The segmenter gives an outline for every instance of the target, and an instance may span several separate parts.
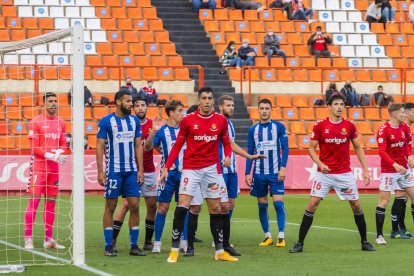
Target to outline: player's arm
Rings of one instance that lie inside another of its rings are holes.
[[[313,130],[311,134],[311,139],[309,149],[309,154],[314,163],[320,168],[322,173],[329,173],[330,171],[329,167],[322,163],[317,153],[317,148],[319,143],[320,135],[321,131],[320,124],[317,122],[314,126]]]
[[[223,126],[220,136],[223,145],[224,153],[224,158],[225,159],[221,160],[223,168],[224,167],[228,167],[231,165],[231,161],[232,149],[230,139],[228,132],[228,125],[227,120],[223,120]]]
[[[154,147],[154,138],[158,132],[159,128],[159,126],[155,124],[153,124],[153,126],[152,130],[150,134],[146,140],[144,144],[143,149],[145,151],[151,151]]]
[[[249,129],[248,138],[248,143],[247,152],[249,155],[253,155],[255,151],[255,143],[254,138],[253,127]],[[253,162],[251,159],[247,159],[246,162],[245,179],[246,185],[251,186],[252,184],[252,180],[251,171]]]
[[[401,174],[405,174],[406,173],[406,169],[393,160],[388,154],[386,150],[387,148],[387,142],[388,138],[386,129],[380,129],[377,134],[377,139],[378,145],[379,155],[382,161],[383,161],[394,168],[397,172]]]
[[[363,149],[359,141],[358,137],[351,139],[351,141],[355,150],[355,152],[362,166],[363,170],[363,178],[365,186],[369,185],[370,183],[370,176],[368,168],[366,161],[365,154]]]
[[[405,149],[404,147],[405,154],[407,161],[408,164],[410,168],[414,167],[414,159],[411,155],[412,143],[412,138],[410,130],[409,130],[407,126],[406,136],[406,140]]]
[[[134,143],[134,149],[136,160],[137,165],[138,169],[138,180],[140,184],[144,183],[144,175],[143,156],[143,148],[141,140],[141,137],[137,137],[139,138],[135,138]]]
[[[288,136],[286,132],[286,127],[282,124],[280,124],[278,136],[282,151],[281,166],[278,175],[278,180],[280,181],[284,181],[286,176],[286,168],[288,160],[289,154]]]
[[[97,138],[96,151],[96,160],[98,172],[98,183],[102,186],[104,186],[106,182],[106,178],[104,173],[103,164],[103,159],[105,144],[106,141],[105,140],[101,138]]]
[[[251,155],[242,149],[238,144],[231,140],[230,140],[232,151],[236,154],[247,159],[254,160],[260,159],[264,159],[265,157],[264,155],[254,154],[256,155]]]
[[[38,129],[39,126],[32,121],[29,127],[29,138],[31,141],[31,145],[35,156],[47,159],[55,162],[61,164],[63,164],[66,160],[64,156],[61,156],[61,153],[64,151],[60,149],[53,149],[52,152],[47,152],[46,149],[46,145],[42,145],[40,141],[39,135],[40,131]]]

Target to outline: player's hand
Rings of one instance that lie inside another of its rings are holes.
[[[257,154],[253,155],[250,155],[250,158],[248,159],[252,160],[265,159],[266,159],[266,156],[261,154]]]
[[[402,166],[396,163],[394,163],[393,166],[395,170],[399,173],[403,175],[406,174],[407,170]]]
[[[144,172],[142,171],[138,171],[138,175],[137,178],[139,185],[145,184],[144,183]]]
[[[409,156],[407,159],[408,164],[410,168],[413,168],[414,166],[414,157],[413,156]]]
[[[245,178],[245,182],[247,186],[251,187],[252,183],[252,176],[250,175],[246,175]]]
[[[98,172],[98,183],[102,186],[104,187],[106,183],[106,177],[103,171],[102,172]]]
[[[330,172],[331,171],[328,166],[322,163],[319,165],[319,169],[320,168],[322,173],[326,174]]]
[[[281,167],[278,174],[278,181],[280,182],[285,180],[286,176],[286,169],[285,167]]]
[[[370,184],[370,178],[371,180],[370,174],[368,170],[364,170],[363,173],[363,177],[364,185],[367,186]]]
[[[168,179],[168,169],[165,167],[161,169],[161,174],[159,180],[159,182],[160,184],[167,181]]]
[[[63,149],[55,149],[51,151],[54,153],[54,154],[52,158],[50,159],[57,163],[62,165],[63,164],[65,163],[66,159],[66,157],[61,154],[65,152],[64,151]]]
[[[225,157],[222,161],[222,166],[225,167],[229,167],[231,164],[231,159],[229,157]]]

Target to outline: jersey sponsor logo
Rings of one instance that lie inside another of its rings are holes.
[[[329,129],[325,129],[325,134],[329,134]]]
[[[51,139],[55,140],[59,138],[59,134],[53,133],[47,133],[46,135],[45,133],[45,138],[50,139]]]
[[[354,194],[354,193],[353,189],[349,188],[341,188],[341,193],[345,194],[346,195],[350,195]]]
[[[383,138],[379,138],[378,141],[379,143],[383,143],[384,142]]]
[[[217,135],[211,136],[205,135],[205,134],[201,136],[194,136],[194,140],[197,141],[206,141],[204,142],[216,141],[217,139]]]
[[[342,128],[341,133],[342,135],[346,135],[347,133],[347,132],[346,128]]]
[[[196,130],[198,130],[198,125],[196,123],[194,126],[195,131]]]
[[[211,128],[209,129],[212,131],[217,131],[217,127],[216,124],[212,124]]]
[[[43,125],[42,128],[47,129],[45,128],[49,128],[49,125]]]
[[[8,183],[12,177],[13,179],[14,175],[18,180],[24,183],[28,183],[29,181],[29,177],[26,177],[30,174],[29,173],[25,171],[30,167],[30,162],[25,162],[20,164],[16,162],[12,162],[4,165],[2,172],[0,176],[0,183]],[[12,173],[13,169],[17,169],[16,170],[15,174]]]
[[[118,143],[130,142],[134,140],[134,132],[132,131],[127,131],[119,133],[115,136],[116,140],[114,140]]]
[[[209,189],[211,191],[215,191],[219,189],[219,185],[215,183],[211,183],[207,185],[207,189]]]
[[[258,151],[262,151],[273,150],[276,148],[276,141],[265,141],[263,142],[258,142],[256,146],[256,150]]]
[[[347,138],[343,138],[343,139],[338,138],[334,137],[336,138],[326,138],[325,141],[326,143],[330,143],[339,144],[337,145],[342,144],[347,142]]]
[[[392,148],[397,147],[403,147],[404,146],[404,142],[403,141],[399,141],[401,142],[391,144],[391,146]]]

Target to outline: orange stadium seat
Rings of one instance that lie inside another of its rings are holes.
[[[168,59],[168,66],[182,66],[183,64],[183,60],[181,56],[169,56]]]
[[[88,144],[90,148],[95,149],[96,149],[97,139],[96,135],[90,135],[86,136],[88,137]]]
[[[274,81],[276,80],[275,71],[276,70],[270,69],[266,70],[261,70],[261,79],[265,81]]]
[[[162,80],[174,80],[173,71],[173,69],[169,68],[159,68],[158,72],[159,74],[159,79]]]
[[[294,122],[290,122],[290,133],[295,134],[307,134],[308,132],[307,133],[305,122],[301,121],[292,121]]]
[[[292,81],[292,74],[291,70],[287,70],[289,69],[285,70],[277,70],[277,79],[281,81]]]
[[[349,108],[348,111],[348,118],[352,120],[364,120],[363,109],[361,108]]]
[[[298,140],[298,144],[299,148],[303,148],[305,149],[309,148],[310,140],[308,135],[299,135],[297,136]]]
[[[317,120],[325,119],[325,118],[329,116],[329,111],[328,109],[323,107],[318,107],[320,108],[315,108],[315,116]]]
[[[187,101],[187,97],[186,95],[174,94],[172,95],[172,99],[181,101],[181,103],[185,106],[183,107],[188,107],[189,105]]]
[[[58,116],[61,118],[65,120],[71,120],[72,118],[72,108],[68,106],[59,106],[58,111]]]
[[[5,149],[15,149],[15,141],[14,136],[0,136],[0,148]]]
[[[8,133],[8,125],[6,121],[2,120],[0,122],[0,135],[7,135]]]
[[[390,118],[387,108],[382,108],[380,109],[381,119],[384,120],[389,120]]]
[[[358,133],[360,133],[366,135],[372,135],[373,133],[371,126],[371,122],[364,121],[362,122],[357,122],[356,126]]]
[[[309,107],[308,100],[307,96],[305,95],[294,95],[293,94],[292,99],[293,106],[298,107]]]
[[[188,68],[176,68],[178,69],[174,69],[175,78],[178,80],[190,80],[189,73],[189,72]]]
[[[92,134],[96,134],[97,132],[97,126],[98,128],[97,122],[91,121],[85,121],[85,134],[87,135]]]
[[[275,104],[276,106],[281,107],[292,107],[291,100],[291,96],[289,95],[276,95]]]
[[[366,148],[378,148],[377,141],[376,142],[376,137],[373,135],[364,135],[364,143]]]
[[[173,56],[177,55],[176,50],[175,44],[161,44],[161,50],[162,54],[167,55],[173,55]]]
[[[311,120],[309,121],[315,120],[314,108],[313,107],[310,107],[306,108],[300,108],[299,111],[299,118],[302,120]]]
[[[274,107],[276,108],[272,108],[271,119],[275,120],[280,121],[283,119],[281,112],[281,108],[279,107]]]
[[[21,120],[22,118],[22,109],[21,107],[11,106],[6,106],[6,113],[7,119],[14,120]]]
[[[258,112],[258,108],[256,107],[251,107],[249,111],[250,117],[250,119],[254,120],[255,121],[261,120],[260,119]]]
[[[156,68],[148,67],[150,68],[143,68],[142,71],[142,78],[146,80],[152,79],[150,80],[158,80],[158,73]]]
[[[271,10],[264,10],[260,12],[259,17],[260,21],[271,21],[275,20],[273,18],[273,14]]]
[[[378,108],[374,107],[365,107],[364,109],[365,115],[365,119],[368,120],[374,121],[375,120],[381,120],[380,114],[380,110]]]
[[[288,139],[289,148],[293,149],[297,149],[298,147],[297,141],[296,139],[296,135],[290,135],[289,134]]]
[[[283,118],[289,120],[297,120],[299,119],[298,114],[298,109],[294,107],[289,108],[287,107],[288,108],[283,108]]]
[[[26,122],[18,121],[12,121],[10,125],[11,134],[22,135],[24,135],[28,133],[27,125]]]
[[[90,107],[85,107],[84,110],[84,120],[90,120],[94,119],[92,117],[92,108]]]
[[[31,142],[28,136],[17,136],[15,139],[16,144],[16,148],[19,149],[30,149],[31,147]]]
[[[293,70],[293,80],[296,81],[308,81],[308,74],[307,70]]]
[[[33,119],[33,118],[41,113],[41,109],[40,108],[31,106],[32,107],[26,106],[28,107],[24,107],[23,112],[23,118],[29,120]]]

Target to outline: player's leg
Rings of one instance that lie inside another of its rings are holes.
[[[238,187],[238,178],[237,173],[230,173],[226,174],[223,174],[223,176],[227,189],[228,196],[229,200],[229,214],[230,220],[231,220],[235,206],[236,199],[237,197],[239,192]]]
[[[405,218],[406,204],[407,198],[406,194],[397,184],[394,188],[395,196],[391,211],[391,215],[392,229],[391,238],[399,237],[400,238],[409,238],[413,236],[407,229],[405,223]]]
[[[276,244],[277,247],[285,247],[285,236],[284,234],[286,222],[286,214],[284,206],[284,182],[278,182],[278,174],[273,175],[269,175],[267,176],[269,184],[270,192],[272,196],[274,209],[275,209],[277,217],[278,230],[279,230],[278,236],[278,240]]]
[[[202,195],[200,190],[200,192],[196,194],[194,198],[192,199],[189,211],[186,217],[188,218],[187,227],[187,238],[188,242],[186,250],[184,256],[189,257],[194,256],[194,245],[195,237],[198,226],[198,222],[199,214],[201,211],[201,205],[203,201]],[[180,248],[184,247],[186,245],[184,244],[180,244]]]
[[[389,202],[391,192],[394,185],[399,174],[397,173],[382,173],[380,177],[379,198],[376,209],[376,226],[377,236],[376,243],[379,245],[386,245],[386,242],[384,238],[383,231],[383,226],[386,212],[386,208]]]
[[[38,207],[41,200],[42,194],[43,194],[46,182],[46,177],[45,173],[34,173],[30,180],[29,186],[28,188],[28,192],[30,196],[26,209],[25,216],[25,249],[34,249],[33,242],[33,225],[35,221]]]
[[[221,216],[223,227],[223,244],[224,250],[232,256],[241,256],[240,252],[234,249],[230,242],[231,228],[231,224],[229,212],[230,206],[228,194],[226,185],[224,182],[224,178],[220,175],[219,180],[220,178],[221,192],[221,201],[220,206],[221,212]]]
[[[366,223],[363,211],[361,207],[360,202],[359,200],[350,200],[349,202],[354,214],[354,219],[358,229],[360,235],[361,241],[361,249],[364,251],[375,251],[375,249],[367,240],[367,232]]]
[[[400,190],[395,190],[395,198],[394,203],[398,200],[397,206],[398,205],[399,205],[401,209],[400,212],[400,217],[397,217],[399,229],[407,236],[411,238],[413,237],[413,235],[407,228],[405,224],[405,218],[407,201],[408,197],[405,192],[406,191]]]
[[[145,200],[147,212],[146,214],[145,227],[146,230],[145,235],[144,250],[152,250],[153,248],[152,238],[154,233],[154,224],[155,216],[157,209],[157,193],[158,195],[156,176],[155,172],[150,173],[144,173],[144,183],[141,187],[141,193]]]
[[[122,201],[121,205],[118,209],[118,211],[114,214],[113,227],[113,238],[112,243],[113,249],[116,253],[117,251],[116,244],[117,238],[119,234],[125,218],[126,214],[128,211],[128,202],[126,198],[123,198]]]

